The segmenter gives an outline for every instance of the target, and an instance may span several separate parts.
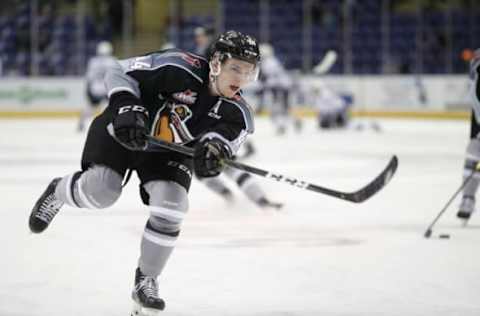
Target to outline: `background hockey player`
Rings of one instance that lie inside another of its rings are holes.
[[[480,49],[475,50],[472,58],[470,62],[470,70],[469,75],[471,82],[470,91],[472,106],[471,124],[470,133],[470,141],[467,145],[465,162],[463,174],[464,181],[475,169],[476,164],[480,161],[480,82],[479,78],[480,72]],[[468,221],[475,209],[476,193],[478,189],[480,177],[477,172],[466,184],[463,190],[463,194],[457,217],[465,221]]]
[[[308,89],[307,93],[307,104],[310,104],[314,109],[318,111],[317,114],[318,126],[323,129],[336,128],[342,128],[347,126],[350,118],[349,108],[351,104],[339,95],[333,91],[322,81],[317,80],[314,86]]]
[[[63,177],[53,179],[35,205],[30,215],[29,226],[32,232],[37,233],[44,231],[65,203],[73,207],[96,209],[109,207],[118,199],[122,191],[122,180],[129,170],[135,170],[140,180],[140,195],[150,212],[141,240],[141,252],[135,275],[135,284],[132,295],[135,303],[134,316],[163,310],[165,304],[158,294],[157,278],[163,270],[179,236],[180,227],[188,208],[188,192],[193,171],[200,178],[217,176],[223,169],[222,160],[233,156],[246,138],[254,129],[252,112],[240,93],[241,88],[257,78],[260,55],[257,43],[253,37],[229,30],[213,41],[210,60],[176,49],[150,54],[120,61],[108,71],[105,78],[110,103],[103,113],[94,119],[88,133],[82,157],[82,170]],[[172,152],[144,152],[149,134],[166,141],[182,144],[194,148],[195,154],[194,159]],[[108,131],[108,127],[116,140]]]
[[[226,184],[221,176],[224,175],[236,183],[239,189],[245,194],[247,198],[261,208],[269,208],[280,209],[283,207],[283,203],[276,202],[269,199],[257,180],[248,173],[230,167],[226,167],[222,175],[215,177],[201,179],[202,182],[212,191],[220,195],[228,201],[233,201],[234,198],[233,193]]]
[[[290,93],[293,83],[288,73],[280,61],[275,55],[273,47],[269,44],[264,43],[260,45],[262,57],[261,70],[260,74],[262,78],[261,94],[262,92],[261,100],[266,100],[269,95],[271,98],[271,106],[270,106],[272,121],[275,127],[277,134],[281,135],[286,132],[288,125],[293,124],[297,130],[301,128],[301,123],[300,119],[293,116],[290,112]]]
[[[88,103],[82,110],[80,116],[77,129],[82,132],[85,129],[86,121],[90,119],[101,104],[103,102],[107,101],[107,91],[105,85],[104,79],[107,69],[111,67],[116,63],[116,59],[112,55],[113,49],[111,43],[106,41],[102,41],[97,45],[96,56],[92,57],[87,64],[86,77],[86,95]]]
[[[194,28],[194,36],[195,48],[194,52],[198,55],[206,57],[208,53],[207,51],[214,37],[215,32],[214,32],[213,28],[201,26]]]

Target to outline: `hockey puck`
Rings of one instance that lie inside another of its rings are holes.
[[[444,239],[449,239],[450,237],[450,235],[448,234],[441,234],[440,233],[439,238]]]

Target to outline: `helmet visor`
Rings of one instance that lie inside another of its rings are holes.
[[[250,83],[254,81],[258,78],[259,68],[255,65],[249,62],[241,61],[241,64],[237,62],[233,63],[226,63],[221,69],[230,75],[230,76],[234,76],[239,78],[243,82],[246,84]]]

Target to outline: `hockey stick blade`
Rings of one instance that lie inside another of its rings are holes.
[[[228,166],[254,174],[288,184],[303,189],[331,196],[337,198],[356,203],[361,203],[373,196],[383,188],[391,179],[397,170],[398,164],[398,159],[394,154],[388,164],[382,172],[373,180],[365,186],[354,192],[343,192],[323,187],[280,174],[270,172],[262,169],[231,160],[224,161]],[[194,153],[192,148],[186,147],[178,144],[166,142],[149,136],[146,151],[157,151],[166,149],[180,153],[193,158]]]
[[[398,166],[398,159],[395,155],[391,157],[389,162],[385,168],[376,178],[366,185],[355,192],[351,192],[347,193],[339,191],[332,190],[317,186],[313,185],[308,189],[315,191],[340,198],[346,200],[356,203],[361,203],[368,199],[374,195],[387,185],[392,178],[396,171]]]

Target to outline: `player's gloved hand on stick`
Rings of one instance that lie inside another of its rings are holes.
[[[216,137],[211,139],[206,139],[199,142],[195,145],[194,160],[194,169],[195,173],[199,178],[212,177],[216,176],[220,174],[224,168],[223,159],[231,159],[232,155],[229,148],[226,143]]]
[[[141,150],[146,148],[147,144],[147,136],[149,132],[149,121],[148,112],[145,107],[138,105],[127,105],[119,108],[116,116],[113,121],[113,126],[116,137],[122,144],[131,150]]]

